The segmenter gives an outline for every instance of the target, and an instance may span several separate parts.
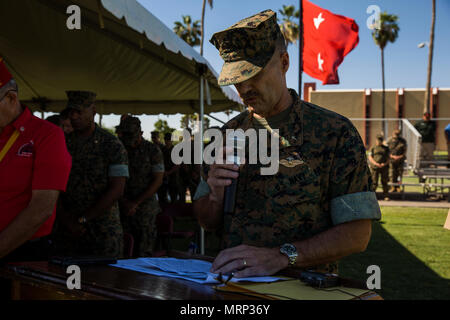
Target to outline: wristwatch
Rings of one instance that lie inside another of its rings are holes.
[[[289,260],[289,266],[291,266],[295,265],[296,259],[297,261],[298,253],[296,248],[294,245],[287,243],[285,244],[283,244],[280,248],[280,253],[281,253],[287,256]]]
[[[85,216],[81,216],[78,220],[79,223],[82,224],[86,224],[87,220]]]

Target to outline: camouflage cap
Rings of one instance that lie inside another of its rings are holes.
[[[218,80],[219,85],[223,86],[240,83],[251,78],[261,71],[267,64],[270,60],[275,52],[277,40],[282,36],[277,20],[276,13],[271,10],[266,10],[248,18],[242,20],[225,30],[215,33],[210,41],[219,51],[221,56],[225,62]]]
[[[384,138],[383,134],[377,134],[376,137],[377,140],[383,140]]]
[[[93,104],[94,103],[96,98],[96,93],[95,93],[88,91],[66,91],[66,92],[68,99],[67,108],[72,109],[80,110],[80,112],[82,108],[86,108]]]
[[[116,127],[116,130],[122,132],[141,132],[141,122],[139,118],[131,116],[128,116],[122,120],[119,126]]]

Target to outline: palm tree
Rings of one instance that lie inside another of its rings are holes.
[[[176,34],[192,47],[200,45],[200,39],[201,29],[199,25],[200,21],[198,20],[192,22],[191,15],[182,16],[183,23],[178,21],[174,22],[175,26],[173,30]]]
[[[385,12],[380,14],[379,28],[374,28],[372,34],[375,44],[380,47],[381,53],[382,79],[382,118],[385,119],[385,84],[384,61],[384,51],[386,47],[389,42],[394,43],[398,37],[399,27],[397,23],[398,17]],[[384,120],[382,124],[383,131],[385,138],[387,135],[387,128]]]
[[[200,49],[200,53],[203,57],[204,36],[205,27],[204,29],[205,22],[205,14],[206,0],[203,0],[202,10],[201,29],[201,40]],[[208,3],[211,9],[213,8],[213,0],[208,0]]]
[[[436,12],[436,1],[432,0],[432,21],[430,34],[429,51],[428,65],[427,80],[427,84],[425,93],[424,104],[424,112],[430,112],[430,97],[431,85],[432,63],[433,58],[434,42],[434,32],[435,28]]]
[[[299,37],[300,31],[299,24],[294,21],[299,19],[299,14],[300,16],[299,10],[295,10],[295,6],[291,5],[287,6],[283,5],[283,9],[278,11],[283,18],[281,23],[279,23],[280,29],[288,45],[289,44],[295,44]]]

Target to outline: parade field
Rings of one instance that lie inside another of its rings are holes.
[[[366,252],[352,255],[342,260],[339,265],[340,275],[344,277],[351,275],[362,280],[367,278],[366,268],[370,265],[379,265],[381,270],[381,290],[376,291],[386,300],[397,299],[447,299],[450,295],[450,231],[443,228],[447,215],[448,209],[421,208],[382,207],[382,221],[373,223],[372,237]]]
[[[331,0],[190,1],[172,0],[0,0],[0,302],[14,300],[155,300],[168,320],[196,314],[229,319],[224,315],[266,315],[265,319],[281,317],[280,310],[297,316],[307,309],[317,314],[338,309],[300,305],[306,301],[403,300],[420,309],[419,300],[450,300],[450,65],[449,60],[450,0],[403,1]],[[268,301],[254,306],[234,301],[258,299]],[[166,306],[166,300],[181,304],[177,309]],[[294,300],[275,309],[277,300]],[[414,310],[401,301],[401,312]]]

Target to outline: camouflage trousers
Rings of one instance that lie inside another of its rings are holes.
[[[52,239],[54,250],[54,254],[68,256],[72,255],[85,256],[101,256],[121,258],[123,255],[123,231],[120,219],[118,207],[114,206],[111,211],[106,214],[87,222],[85,225],[86,232],[77,237],[73,236],[59,224],[56,225],[52,234]]]
[[[133,216],[122,216],[122,223],[124,232],[131,234],[134,239],[134,249],[133,256],[138,257],[148,257],[152,255],[157,233],[155,222],[157,214],[161,211],[157,201],[144,202],[140,205]]]
[[[372,167],[370,168],[372,176],[373,185],[373,189],[375,192],[378,186],[378,182],[379,178],[381,178],[381,182],[383,189],[383,195],[387,197],[389,186],[388,188],[389,174],[389,168],[390,167],[386,166],[382,168],[374,168]]]
[[[402,179],[403,172],[404,168],[404,161],[398,161],[400,162],[395,161],[391,161],[389,167],[389,173],[390,181],[393,183],[399,183]]]

